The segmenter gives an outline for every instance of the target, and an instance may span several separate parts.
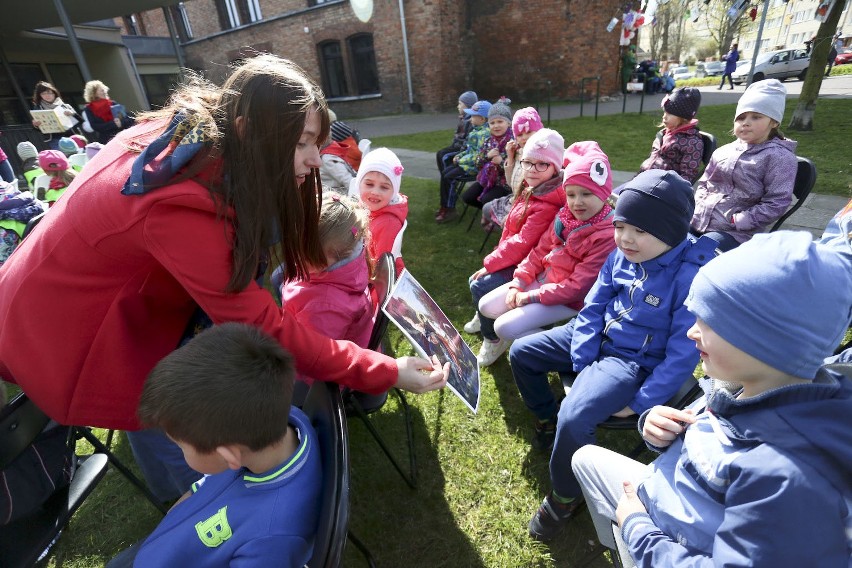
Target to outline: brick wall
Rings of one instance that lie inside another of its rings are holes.
[[[405,14],[415,103],[425,111],[447,110],[454,107],[459,93],[470,88],[491,101],[504,94],[518,103],[542,103],[549,79],[553,98],[577,98],[581,77],[601,75],[601,93],[617,92],[618,30],[608,34],[604,29],[612,16],[620,13],[621,3],[611,0],[600,0],[593,5],[575,0],[463,0],[405,0]],[[340,40],[342,45],[354,33],[372,33],[382,97],[351,101],[332,101],[332,106],[341,118],[408,111],[409,103],[398,1],[376,0],[372,20],[362,24],[352,12],[349,2],[333,2],[308,10],[307,0],[260,0],[264,21],[221,34],[214,0],[189,0],[185,4],[196,39],[184,45],[188,66],[204,70],[211,80],[220,81],[227,77],[229,60],[245,46],[262,46],[301,65],[320,83],[320,63],[316,45],[325,40]],[[593,95],[594,84],[586,88]]]

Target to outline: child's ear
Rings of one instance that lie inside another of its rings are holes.
[[[234,444],[230,445],[218,446],[215,451],[226,463],[231,470],[239,470],[242,466],[242,451],[239,445]]]

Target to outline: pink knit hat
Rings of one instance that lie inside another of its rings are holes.
[[[525,132],[535,132],[543,128],[543,124],[539,115],[535,108],[531,107],[525,107],[515,112],[512,121],[512,128],[514,136],[516,137]]]
[[[564,164],[563,185],[576,185],[586,188],[603,201],[607,200],[611,194],[613,181],[612,174],[608,158],[595,141],[584,141],[575,143],[568,147],[564,154]]]
[[[563,154],[565,150],[563,137],[553,129],[542,128],[532,134],[523,148],[523,159],[531,159],[549,163],[553,165],[556,172],[560,171],[562,166]]]
[[[39,165],[43,171],[47,173],[64,171],[68,169],[69,165],[68,161],[64,153],[58,150],[46,150],[39,153],[38,157]]]

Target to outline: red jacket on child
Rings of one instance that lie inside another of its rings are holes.
[[[368,249],[371,258],[376,261],[386,252],[392,252],[393,243],[406,220],[408,211],[407,196],[399,193],[399,203],[390,204],[376,211],[370,212],[370,239]],[[396,275],[400,274],[404,268],[403,258],[400,256],[395,259]]]

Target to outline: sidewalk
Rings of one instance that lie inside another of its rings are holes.
[[[347,120],[365,138],[393,135],[403,135],[442,130],[450,131],[456,124],[457,117],[455,113],[410,113],[399,115]],[[783,224],[785,229],[798,230],[808,230],[818,237],[830,219],[850,200],[846,197],[813,194],[808,197],[803,206]],[[393,149],[399,156],[405,167],[405,175],[426,179],[439,180],[434,153],[402,149]],[[821,85],[820,97],[831,98],[852,98],[852,74],[826,78]],[[702,106],[735,103],[745,90],[743,86],[736,87],[733,91],[726,89],[720,91],[715,86],[699,87],[702,93]],[[551,120],[580,117],[580,105],[560,103],[551,105],[550,114]],[[600,116],[621,113],[624,101],[620,97],[600,102],[598,112]],[[658,113],[663,95],[645,95],[643,112]],[[800,94],[802,81],[786,81],[785,86],[788,90],[788,100],[796,100]],[[627,95],[626,112],[639,112],[641,95]],[[636,172],[613,171],[615,186],[630,180]],[[594,101],[584,103],[583,116],[594,116]],[[539,110],[543,120],[547,121],[547,106],[542,106]]]

